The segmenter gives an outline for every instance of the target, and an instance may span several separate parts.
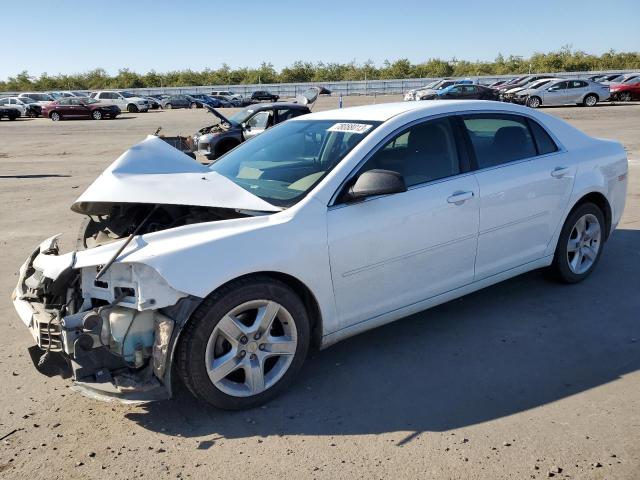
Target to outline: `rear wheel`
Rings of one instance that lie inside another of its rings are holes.
[[[127,107],[127,111],[130,113],[137,113],[139,110],[137,106],[133,104],[129,104]]]
[[[272,278],[262,276],[234,281],[207,297],[194,313],[182,334],[177,357],[177,369],[185,384],[195,396],[217,407],[234,410],[254,407],[270,400],[283,391],[293,380],[301,368],[308,351],[310,339],[309,321],[305,307],[298,295],[285,284]]]
[[[594,94],[590,94],[585,97],[583,101],[583,105],[587,107],[592,107],[596,105],[598,101],[598,97]]]
[[[190,108],[192,109],[196,109],[198,107],[197,103],[194,102],[190,104]]]
[[[101,120],[103,117],[102,112],[99,110],[94,110],[92,113],[91,117],[95,120]]]
[[[526,103],[528,107],[533,108],[539,108],[542,102],[540,98],[536,96],[535,96],[528,98]]]
[[[585,203],[575,208],[565,222],[558,241],[551,270],[559,280],[565,283],[576,283],[581,281],[591,273],[599,260],[604,242],[605,234],[605,225],[604,216],[599,207],[592,203]]]
[[[172,109],[172,105],[171,103],[167,103],[164,108],[167,109]]]
[[[62,116],[57,112],[52,112],[50,115],[50,119],[53,121],[58,121],[62,119]]]

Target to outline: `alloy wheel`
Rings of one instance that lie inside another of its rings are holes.
[[[597,98],[595,96],[591,95],[589,95],[585,100],[585,104],[589,107],[595,106],[597,102]]]
[[[102,114],[99,110],[95,110],[92,115],[95,120],[100,120],[102,118]]]
[[[297,348],[298,338],[295,322],[287,309],[278,303],[271,300],[253,300],[235,307],[220,320],[212,332],[207,344],[205,355],[206,369],[211,382],[221,391],[234,397],[247,397],[257,395],[274,385],[284,376],[292,362]]]
[[[626,102],[632,101],[631,100],[631,93],[629,92],[622,92],[619,97],[621,101]]]
[[[535,97],[531,97],[533,98],[530,98],[528,103],[529,107],[533,108],[537,108],[539,107],[541,103],[539,98]]]
[[[569,237],[567,248],[567,260],[570,270],[575,274],[580,275],[588,271],[594,264],[597,258],[601,243],[601,226],[596,216],[592,214],[586,214],[579,218],[573,228]]]
[[[60,117],[59,113],[55,112],[53,112],[50,117],[52,121],[59,121],[61,117]]]

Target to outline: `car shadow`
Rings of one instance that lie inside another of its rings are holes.
[[[24,179],[45,178],[60,178],[71,177],[71,175],[59,174],[20,174],[18,175],[0,175],[0,179]]]
[[[541,271],[532,272],[344,341],[309,358],[300,376],[289,391],[264,407],[242,412],[221,411],[197,401],[182,387],[176,390],[173,400],[149,404],[126,415],[128,419],[150,430],[187,437],[210,436],[198,448],[209,448],[220,438],[279,435],[329,435],[371,434],[399,431],[411,432],[400,443],[411,441],[414,436],[426,431],[444,431],[493,420],[557,401],[618,379],[640,367],[640,334],[638,286],[640,230],[617,230],[607,243],[599,265],[589,278],[577,285],[562,285],[546,279]]]

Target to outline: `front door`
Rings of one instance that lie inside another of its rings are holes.
[[[567,95],[566,91],[568,86],[568,81],[562,81],[554,84],[550,86],[541,92],[543,97],[542,101],[543,105],[563,105],[567,103]]]
[[[244,131],[244,137],[247,139],[251,138],[261,133],[268,128],[273,125],[274,120],[273,119],[274,114],[272,110],[265,110],[256,113],[245,122]]]
[[[357,203],[337,203],[328,210],[328,242],[335,299],[341,327],[346,327],[421,301],[469,283],[473,280],[479,218],[478,186],[458,152],[458,138],[448,117],[416,124],[395,136],[374,153],[358,171],[352,181],[363,172],[374,169],[392,170],[402,174],[408,188],[406,192],[370,198]]]

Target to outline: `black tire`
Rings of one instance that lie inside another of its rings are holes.
[[[13,116],[10,116],[9,119],[11,121],[15,121],[17,117]]]
[[[632,98],[631,92],[625,91],[627,92],[622,92],[617,95],[620,102],[629,102],[633,99]]]
[[[605,230],[606,226],[604,215],[600,208],[596,205],[592,203],[582,203],[575,207],[566,220],[559,237],[552,265],[550,266],[549,271],[555,279],[561,282],[571,284],[580,282],[590,275],[598,263],[603,250],[606,236]],[[590,267],[584,273],[578,274],[570,269],[568,257],[568,244],[570,236],[577,221],[582,217],[589,214],[596,217],[600,226],[600,234],[599,247],[595,259]]]
[[[593,107],[597,105],[598,101],[599,100],[597,95],[593,94],[587,94],[583,100],[582,105],[588,107]],[[595,101],[592,100],[596,99],[595,100]]]
[[[307,311],[302,301],[296,293],[284,283],[266,276],[256,276],[236,280],[222,287],[207,297],[194,312],[184,329],[178,346],[175,366],[180,377],[190,391],[198,398],[216,407],[229,410],[238,410],[252,408],[270,401],[281,393],[291,384],[301,368],[308,353],[310,341],[310,329]],[[284,374],[273,386],[253,396],[232,396],[218,389],[210,379],[207,373],[204,360],[208,341],[215,327],[227,313],[237,306],[255,299],[274,300],[288,310],[295,323],[298,341],[292,362]]]
[[[105,117],[104,116],[100,110],[97,109],[92,112],[91,117],[94,120],[101,120]]]
[[[526,104],[528,107],[533,108],[537,108],[542,104],[542,100],[538,97],[536,96],[532,96],[527,99]]]
[[[139,112],[139,110],[137,106],[133,104],[129,104],[127,107],[127,111],[130,113],[135,113]]]

